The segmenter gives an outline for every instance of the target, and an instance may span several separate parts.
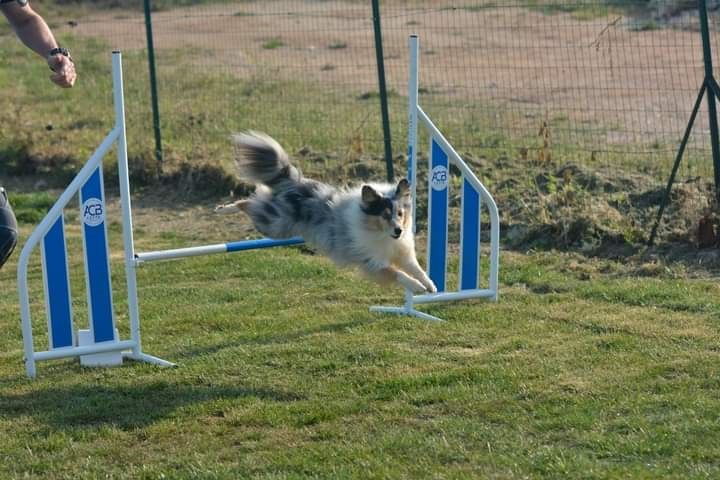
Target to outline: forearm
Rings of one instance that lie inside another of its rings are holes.
[[[56,40],[49,27],[42,17],[26,4],[22,5],[16,2],[0,4],[0,10],[5,16],[13,28],[18,38],[29,48],[45,59],[53,73],[50,77],[51,81],[61,87],[68,88],[73,87],[77,76],[73,60],[69,56],[66,50],[60,52],[56,51],[50,56],[50,52],[58,47]]]
[[[54,48],[58,46],[56,41],[50,29],[44,20],[37,14],[33,11],[20,21],[11,23],[19,39],[28,47],[44,58],[47,58],[48,53]]]

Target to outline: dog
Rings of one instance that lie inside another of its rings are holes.
[[[291,163],[288,155],[279,143],[269,136],[258,132],[247,132],[232,136],[236,151],[236,164],[240,179],[257,187],[251,198],[217,206],[215,213],[243,212],[249,216],[258,232],[269,238],[280,239],[300,236],[310,245],[341,266],[357,266],[371,279],[381,284],[397,283],[413,293],[435,293],[437,288],[417,262],[412,224],[412,202],[410,184],[406,178],[395,184],[366,184],[353,188],[338,188],[303,176],[300,170]]]

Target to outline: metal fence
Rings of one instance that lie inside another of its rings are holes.
[[[460,149],[477,156],[504,156],[530,162],[570,162],[593,168],[621,168],[633,172],[647,172],[659,178],[667,177],[703,78],[703,57],[696,2],[669,0],[618,1],[565,1],[499,0],[493,1],[401,0],[379,3],[389,110],[389,128],[393,157],[405,154],[407,58],[407,37],[414,32],[421,38],[421,103]],[[265,0],[212,3],[180,7],[165,6],[151,15],[159,101],[159,125],[165,148],[221,156],[230,154],[219,147],[230,131],[249,128],[266,131],[292,148],[331,153],[343,158],[370,154],[378,162],[371,167],[383,173],[384,135],[380,105],[372,1]],[[127,10],[97,10],[68,28],[78,36],[100,38],[113,47],[147,58],[148,38],[142,4]],[[713,178],[706,106],[703,102],[680,175]],[[147,123],[148,142],[152,142],[151,100],[149,90],[138,93],[138,120]],[[717,31],[716,2],[709,2],[712,33]],[[715,53],[720,47],[717,35],[711,37]],[[133,75],[149,75],[145,66]]]

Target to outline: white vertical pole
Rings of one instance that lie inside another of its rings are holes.
[[[119,186],[123,225],[123,236],[125,260],[126,280],[128,299],[128,312],[131,334],[131,340],[135,343],[132,349],[134,356],[138,356],[142,353],[140,338],[139,318],[136,276],[134,258],[135,254],[134,247],[128,165],[124,105],[124,94],[122,64],[122,55],[120,51],[113,51],[112,56],[114,101],[116,117],[116,128],[119,133],[117,143],[118,166],[119,172]]]
[[[493,300],[497,301],[499,294],[499,287],[498,283],[499,271],[500,229],[499,220],[499,216],[496,205],[491,196],[487,202],[490,213],[491,225],[491,244],[490,261],[489,284],[489,289],[494,292]]]
[[[26,371],[29,378],[35,378],[36,374],[35,357],[30,312],[27,278],[27,265],[30,252],[23,249],[17,273],[17,280],[20,299],[20,306]]]
[[[419,66],[419,40],[417,35],[413,34],[409,38],[410,59],[409,68],[408,93],[409,110],[408,117],[408,179],[411,185],[411,194],[413,203],[412,208],[412,231],[416,234],[417,188],[417,140],[418,98],[419,80],[418,76]],[[405,295],[405,309],[413,309],[413,295],[411,291],[406,288]]]
[[[408,179],[411,185],[411,191],[413,202],[413,212],[412,227],[414,233],[416,230],[416,195],[417,191],[416,187],[417,181],[417,115],[419,79],[418,77],[419,65],[419,40],[417,35],[411,35],[409,39],[410,57],[409,71],[408,94],[409,109],[408,120]]]

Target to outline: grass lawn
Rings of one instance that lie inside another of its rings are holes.
[[[656,268],[650,277],[631,277],[624,265],[607,261],[588,261],[569,254],[504,252],[501,258],[501,295],[499,303],[476,301],[427,308],[448,321],[441,324],[369,313],[368,305],[398,303],[402,292],[383,289],[296,247],[181,260],[143,266],[139,275],[144,350],[180,364],[171,370],[133,363],[111,369],[84,369],[73,359],[39,363],[37,381],[25,379],[15,279],[16,254],[0,275],[0,478],[702,478],[720,476],[719,288],[715,281],[686,278],[681,268]],[[178,227],[162,234],[141,228],[136,240],[138,251],[197,243],[199,239]],[[120,336],[127,337],[117,224],[109,227],[115,251],[113,271]],[[45,348],[40,266],[34,261],[30,274],[37,348]],[[80,263],[71,261],[76,326],[83,324],[83,275]],[[79,247],[78,229],[70,228],[70,251]]]

